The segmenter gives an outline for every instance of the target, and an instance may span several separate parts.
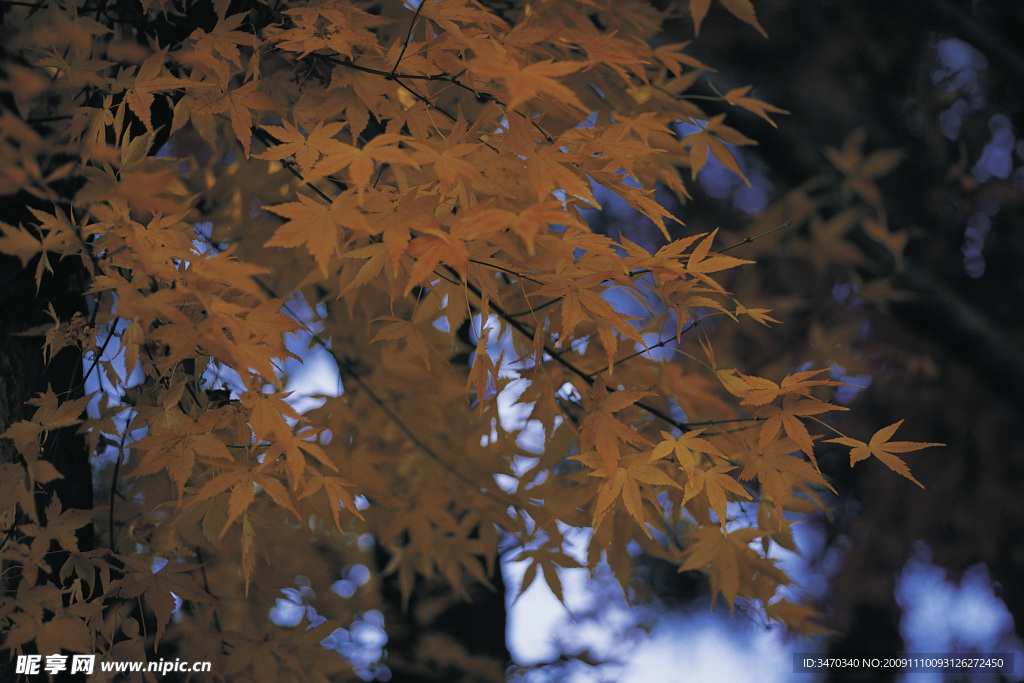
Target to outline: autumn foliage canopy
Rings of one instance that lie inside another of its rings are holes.
[[[330,594],[339,568],[329,558],[369,533],[391,558],[384,568],[407,594],[420,576],[442,578],[457,594],[489,578],[502,548],[528,563],[523,588],[541,579],[560,597],[559,569],[580,564],[563,546],[567,528],[592,528],[585,565],[607,564],[628,593],[632,545],[685,571],[706,571],[713,593],[732,607],[741,600],[797,632],[817,633],[813,610],[779,593],[791,581],[768,554],[773,544],[793,549],[790,525],[834,492],[815,459],[824,441],[850,448],[850,464],[873,458],[916,483],[901,455],[928,445],[895,440],[898,423],[866,435],[841,434],[830,422],[840,381],[823,366],[757,377],[721,342],[735,326],[773,327],[784,317],[730,292],[737,272],[758,267],[739,244],[687,229],[685,213],[664,208],[688,204],[688,186],[712,159],[744,180],[735,147],[756,144],[688,93],[715,74],[681,45],[656,40],[668,14],[641,0],[547,0],[497,10],[469,0],[211,3],[186,9],[178,2],[46,2],[4,6],[0,192],[25,204],[24,216],[2,216],[0,248],[43,284],[58,265],[77,268],[86,310],[30,330],[47,359],[71,347],[84,362],[74,386],[55,386],[31,399],[24,420],[5,426],[16,456],[0,464],[0,556],[7,581],[0,599],[0,629],[10,652],[87,652],[140,660],[165,638],[222,674],[261,680],[323,680],[349,665],[319,643],[366,606]],[[97,473],[94,510],[65,508],[50,487],[63,476],[46,455],[54,431],[71,426],[84,436]],[[308,576],[321,622],[283,629],[266,618],[281,589]],[[882,155],[864,159],[855,140],[833,158],[850,166],[844,191],[869,206],[874,179],[899,160]],[[609,201],[631,208],[636,221],[657,227],[656,241],[601,234],[588,222]],[[719,91],[716,102],[771,120],[786,113],[741,88]],[[748,0],[720,0],[736,30],[763,31]],[[304,359],[337,388],[300,399]],[[698,31],[711,3],[693,1],[688,16]],[[81,529],[94,526],[95,547],[80,547]],[[139,604],[156,624],[155,632],[139,627]]]

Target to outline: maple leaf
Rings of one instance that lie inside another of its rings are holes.
[[[565,76],[587,67],[587,62],[556,62],[552,60],[544,60],[521,66],[503,50],[495,49],[483,53],[469,62],[469,67],[475,74],[488,79],[496,79],[503,82],[509,95],[507,106],[513,110],[522,104],[538,96],[543,96],[568,105],[577,110],[582,111],[586,109],[575,92],[556,79]]]
[[[351,58],[356,45],[367,46],[367,37],[360,25],[364,23],[371,24],[380,20],[354,6],[346,6],[342,9],[326,6],[324,7],[301,7],[284,10],[284,14],[288,15],[295,27],[279,32],[275,39],[278,49],[300,53],[301,58],[313,52],[324,50]]]
[[[613,330],[617,331],[643,347],[647,345],[639,331],[626,320],[631,317],[615,309],[600,293],[588,288],[589,283],[603,281],[606,277],[603,273],[579,278],[556,276],[550,276],[550,283],[536,290],[534,294],[538,296],[561,296],[560,310],[562,325],[559,343],[564,343],[570,339],[575,329],[582,324],[590,323],[596,325],[599,337],[606,350],[609,365],[613,365],[617,342]],[[598,248],[608,246],[602,241],[574,240],[574,242],[592,246],[597,242]]]
[[[700,453],[722,458],[726,456],[713,444],[700,436],[706,429],[701,428],[688,431],[675,438],[669,433],[662,430],[661,435],[664,440],[655,446],[653,453],[656,458],[663,458],[671,454],[675,454],[677,461],[687,476],[694,476],[701,462]]]
[[[44,249],[41,241],[25,228],[12,226],[0,221],[0,249],[3,253],[18,257],[21,261],[23,267],[27,267],[29,262]]]
[[[257,535],[255,525],[247,508],[242,514],[241,547],[241,555],[240,570],[245,582],[245,594],[248,595],[249,586],[255,566],[255,560],[257,547],[256,540]]]
[[[691,123],[701,128],[699,131],[683,136],[682,143],[691,145],[690,150],[690,162],[692,179],[696,180],[697,174],[706,163],[709,150],[719,162],[742,179],[749,186],[749,181],[742,172],[734,156],[725,144],[740,145],[757,144],[753,141],[732,128],[724,125],[725,114],[720,114],[708,120],[703,127],[691,119]]]
[[[665,223],[666,218],[681,225],[682,221],[653,198],[654,190],[634,187],[622,182],[622,176],[617,173],[610,173],[606,171],[592,170],[588,173],[592,179],[613,192],[656,225],[666,239],[671,239],[669,232]],[[595,203],[595,208],[601,208]]]
[[[0,501],[4,501],[0,506],[0,516],[14,512],[15,505],[34,522],[38,523],[37,511],[33,495],[34,485],[24,467],[18,464],[10,463],[2,463],[0,467]]]
[[[867,234],[873,239],[887,248],[893,256],[897,271],[903,267],[903,253],[910,237],[906,231],[890,231],[884,217],[880,219],[865,217],[862,222],[862,226]]]
[[[29,210],[39,222],[35,229],[40,238],[24,228],[10,226],[0,221],[0,251],[19,257],[24,268],[37,255],[42,254],[36,267],[35,277],[38,288],[40,286],[45,272],[54,273],[47,252],[54,252],[67,255],[79,252],[75,228],[62,211],[56,211],[52,215],[29,206]]]
[[[324,155],[305,176],[308,181],[332,175],[343,169],[348,169],[349,177],[357,192],[359,205],[362,205],[378,162],[390,164],[417,164],[416,159],[406,150],[400,148],[400,143],[409,139],[399,134],[385,133],[377,136],[360,147],[340,142],[331,142]]]
[[[717,227],[694,247],[686,264],[686,270],[690,273],[700,276],[745,264],[753,263],[753,261],[717,254],[708,258],[712,244],[718,231]]]
[[[795,489],[807,482],[836,492],[821,475],[815,466],[803,459],[793,455],[790,450],[793,445],[787,440],[781,440],[760,448],[760,452],[748,459],[738,478],[742,481],[757,478],[762,491],[768,494],[774,504],[778,519],[783,520],[783,507],[792,495]]]
[[[841,150],[827,149],[825,153],[831,163],[844,174],[843,188],[845,193],[858,195],[870,204],[877,206],[881,204],[881,196],[875,181],[879,177],[891,172],[902,160],[906,154],[900,150],[881,150],[864,157],[863,148],[867,138],[867,131],[861,128],[852,132],[844,141]]]
[[[636,77],[642,80],[647,80],[643,67],[647,62],[641,54],[649,49],[646,44],[630,42],[618,38],[613,34],[605,34],[591,39],[580,45],[587,53],[589,63],[587,69],[602,64],[610,66],[627,86],[633,83],[632,77]]]
[[[593,528],[598,528],[617,498],[621,498],[629,515],[633,517],[647,536],[651,537],[643,511],[643,502],[646,498],[654,507],[659,505],[652,486],[663,486],[683,488],[681,484],[672,479],[662,467],[661,461],[664,456],[654,452],[635,453],[620,459],[619,465],[610,477],[604,466],[604,462],[598,453],[592,453],[572,456],[572,459],[582,462],[593,470],[589,475],[593,477],[601,477],[605,479],[599,487],[594,509],[593,520]]]
[[[263,126],[263,130],[278,140],[278,144],[263,152],[254,156],[259,159],[278,160],[293,156],[303,173],[308,174],[314,164],[322,156],[331,152],[332,145],[339,142],[333,139],[346,125],[340,122],[326,123],[320,120],[307,136],[289,121],[284,121],[282,126]]]
[[[525,164],[529,171],[530,186],[540,201],[549,201],[552,194],[563,192],[570,196],[586,202],[591,207],[600,208],[600,204],[594,196],[590,183],[579,172],[572,164],[566,153],[561,150],[545,146],[533,153],[526,159]],[[618,193],[637,192],[636,188],[629,188],[623,185],[621,176],[613,174],[611,179],[601,184]],[[665,209],[653,202],[661,211]],[[652,208],[651,212],[658,211]]]
[[[677,81],[683,76],[682,67],[687,66],[693,68],[695,76],[705,71],[716,71],[693,57],[682,52],[693,41],[686,41],[679,43],[660,45],[654,48],[653,57],[664,65]]]
[[[780,323],[780,321],[770,316],[771,309],[765,309],[761,308],[755,309],[749,309],[741,304],[737,304],[735,311],[735,316],[748,315],[759,323],[767,327],[772,323]]]
[[[672,396],[686,415],[694,419],[701,415],[733,416],[733,409],[713,389],[719,385],[712,379],[702,374],[685,372],[678,364],[668,364],[661,370],[661,375],[665,378],[663,384],[668,395]]]
[[[479,336],[472,366],[466,382],[466,389],[467,395],[475,384],[476,389],[477,403],[478,412],[482,413],[486,398],[501,390],[501,384],[499,380],[499,369],[503,363],[504,350],[502,350],[496,367],[488,352],[488,340],[491,329],[490,327],[484,327]],[[494,388],[493,393],[491,389],[492,384]]]
[[[134,87],[126,91],[124,100],[132,111],[143,123],[149,132],[153,132],[151,111],[154,100],[154,93],[159,91],[179,89],[189,85],[197,85],[193,82],[171,76],[160,76],[163,70],[167,52],[166,48],[147,58],[139,68],[135,78]]]
[[[332,516],[338,531],[346,531],[341,523],[340,512],[342,504],[352,514],[363,520],[363,516],[356,504],[354,496],[350,489],[354,486],[354,483],[342,477],[317,473],[313,473],[309,483],[300,496],[300,498],[306,498],[322,490],[329,503]]]
[[[386,316],[373,319],[373,322],[390,321],[387,325],[380,329],[370,341],[372,343],[384,340],[404,340],[406,348],[414,352],[422,361],[427,369],[430,370],[429,348],[423,335],[418,326],[412,321]]]
[[[858,265],[865,261],[864,254],[844,237],[861,218],[860,211],[848,210],[838,214],[827,221],[823,221],[816,217],[812,218],[809,228],[810,240],[798,248],[797,252],[805,254],[820,274],[836,264]]]
[[[223,465],[224,471],[207,481],[185,506],[191,507],[230,490],[228,501],[227,515],[217,538],[222,539],[232,524],[246,513],[255,500],[257,489],[265,494],[279,506],[299,517],[299,513],[285,487],[275,477],[255,469],[251,469],[242,463],[230,462]],[[274,462],[275,458],[267,457],[266,464]]]
[[[784,396],[782,408],[766,404],[757,411],[757,416],[766,419],[759,433],[758,448],[764,450],[783,427],[786,433],[814,463],[813,441],[805,426],[798,418],[836,410],[847,410],[847,408],[827,403],[816,399],[802,397],[796,394],[788,394]]]
[[[228,112],[233,132],[242,146],[246,159],[250,156],[253,120],[252,111],[276,111],[282,108],[266,94],[257,91],[258,84],[257,80],[250,80],[235,89],[190,105],[190,115],[207,115]]]
[[[256,47],[260,41],[253,35],[237,30],[246,18],[246,13],[226,15],[227,6],[220,4],[217,8],[218,22],[211,32],[207,32],[201,28],[197,28],[194,34],[196,51],[221,57],[237,67],[241,67],[241,53],[238,46]]]
[[[724,529],[727,519],[727,492],[744,499],[751,500],[752,496],[729,472],[735,470],[734,466],[722,463],[709,468],[698,468],[688,478],[685,486],[683,504],[692,499],[702,492],[706,495],[713,511],[716,513],[721,527]]]
[[[546,543],[535,549],[524,549],[511,561],[532,560],[525,570],[519,592],[520,597],[533,582],[536,577],[539,568],[548,586],[559,601],[564,602],[564,598],[559,573],[559,568],[578,568],[582,566],[577,559],[567,554],[557,545],[550,543]]]
[[[766,605],[765,612],[768,618],[786,625],[787,629],[793,632],[809,636],[819,635],[830,636],[838,635],[836,631],[826,628],[817,622],[824,617],[818,611],[805,605],[796,604],[785,599],[779,599]]]
[[[701,527],[687,536],[693,541],[685,550],[683,560],[678,569],[679,572],[708,568],[711,582],[712,598],[712,609],[719,593],[725,597],[732,610],[739,592],[741,565],[748,563],[752,554],[756,557],[756,553],[749,547],[749,543],[762,535],[757,529],[742,528],[729,532],[714,526]]]
[[[923,489],[923,485],[913,477],[905,462],[894,453],[905,453],[926,448],[946,445],[939,443],[889,441],[904,420],[901,420],[889,426],[881,429],[873,435],[868,443],[847,437],[832,438],[827,441],[851,447],[851,466],[862,460],[874,456],[883,462],[887,467],[910,480]]]
[[[402,294],[408,295],[412,288],[421,283],[432,275],[439,264],[446,264],[464,279],[469,262],[470,252],[466,242],[441,230],[430,230],[431,234],[418,236],[409,243],[406,253],[416,258],[415,264],[409,273],[409,279]]]
[[[339,232],[335,222],[331,205],[300,194],[297,201],[262,207],[288,220],[276,230],[273,237],[264,244],[269,247],[289,247],[304,246],[314,258],[323,275],[328,275],[328,266],[332,257],[339,252]]]
[[[615,418],[613,414],[630,406],[651,393],[647,392],[620,390],[607,393],[603,378],[599,378],[592,386],[584,397],[587,414],[580,424],[580,447],[583,452],[595,451],[599,454],[609,476],[613,477],[620,456],[619,441],[645,446],[649,442],[634,429]]]
[[[38,410],[33,414],[32,421],[38,424],[44,432],[54,429],[73,426],[81,422],[80,416],[91,398],[84,397],[60,403],[49,385],[46,391],[27,401],[28,405],[37,406]]]
[[[32,486],[36,481],[47,482],[62,477],[52,465],[41,458],[41,444],[47,437],[50,430],[68,427],[78,424],[82,421],[79,417],[90,400],[89,396],[60,403],[49,385],[46,391],[39,394],[25,403],[38,407],[31,420],[15,421],[0,437],[12,440],[18,452],[24,456],[27,467],[26,471]]]
[[[774,106],[753,98],[745,96],[751,90],[751,86],[747,86],[729,90],[723,97],[727,102],[735,106],[739,106],[753,113],[768,122],[773,127],[777,128],[777,124],[768,116],[768,112],[783,114],[790,114],[788,111]]]
[[[21,530],[27,536],[32,538],[31,548],[22,565],[22,571],[30,577],[35,570],[44,571],[52,571],[46,560],[51,551],[51,543],[55,542],[63,549],[72,552],[79,551],[77,530],[91,523],[90,510],[71,508],[64,510],[58,497],[52,494],[44,514],[46,525],[42,526],[32,523],[22,525]]]
[[[797,372],[787,375],[779,385],[765,378],[745,375],[735,370],[718,370],[717,374],[724,387],[735,396],[742,398],[741,404],[760,406],[768,404],[780,396],[789,394],[813,398],[810,393],[812,386],[841,386],[842,382],[830,380],[812,380],[813,377],[827,371],[826,369]]]
[[[181,425],[174,429],[158,426],[152,426],[147,436],[132,444],[132,448],[146,453],[137,460],[133,472],[133,476],[141,476],[166,470],[177,490],[179,497],[184,493],[185,486],[194,469],[197,455],[218,459],[231,459],[230,454],[222,441],[209,433],[204,434],[198,429],[180,429]]]
[[[94,635],[85,622],[74,614],[62,613],[56,613],[52,619],[42,623],[36,636],[36,646],[45,652],[60,652],[61,650],[73,652],[88,652],[92,650],[94,641]]]
[[[767,34],[756,18],[754,7],[749,0],[719,0],[728,11],[739,19],[755,28],[763,37],[768,38]],[[700,28],[711,4],[711,0],[690,0],[690,12],[695,26],[695,34],[699,34]]]
[[[257,391],[248,391],[240,394],[239,399],[249,412],[249,422],[256,438],[262,440],[273,441],[277,438],[289,439],[293,431],[284,418],[290,418],[300,421],[304,419],[284,400],[290,393],[279,392],[267,394]]]
[[[157,644],[165,632],[176,605],[174,595],[195,602],[209,604],[214,602],[206,591],[202,590],[188,572],[198,569],[196,565],[176,562],[167,562],[155,572],[145,558],[137,556],[129,556],[126,561],[125,573],[117,588],[117,595],[124,598],[142,598],[153,613],[156,619],[155,640]]]
[[[309,454],[323,466],[332,471],[337,471],[338,467],[319,444],[315,440],[319,433],[313,429],[305,428],[294,434],[279,434],[274,442],[269,447],[263,464],[268,466],[283,453],[285,460],[285,468],[292,489],[297,489],[304,476],[313,470],[306,465],[305,454]],[[282,487],[271,485],[267,490],[278,504],[290,510],[294,510]]]
[[[440,226],[433,212],[437,208],[436,198],[426,194],[421,194],[418,187],[412,191],[399,194],[372,216],[376,226],[375,234],[379,234],[392,265],[394,274],[398,275],[400,259],[407,251],[414,230],[428,233]],[[360,250],[355,250],[361,253],[370,253]]]
[[[385,245],[379,242],[357,249],[349,250],[342,254],[341,259],[365,259],[355,276],[350,279],[343,275],[341,279],[347,283],[341,293],[344,294],[353,289],[361,288],[381,275],[389,260]],[[344,264],[342,273],[346,272]]]
[[[440,185],[440,196],[447,196],[449,192],[456,183],[461,180],[483,189],[488,182],[473,163],[462,157],[479,151],[479,145],[467,143],[455,144],[449,143],[445,148],[439,149],[432,144],[411,139],[408,144],[419,152],[411,158],[416,163],[420,165],[430,164],[433,168]]]
[[[117,64],[113,61],[94,59],[70,59],[65,55],[61,55],[54,51],[54,53],[41,58],[36,62],[36,66],[41,66],[56,70],[66,79],[67,83],[73,87],[91,86],[99,88],[105,88],[109,87],[108,79],[99,73]]]

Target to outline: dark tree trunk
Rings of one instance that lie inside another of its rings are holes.
[[[391,683],[500,683],[505,680],[505,671],[511,661],[506,642],[506,620],[505,589],[499,561],[495,557],[495,569],[490,578],[493,590],[477,584],[469,588],[471,600],[466,601],[455,595],[449,586],[442,581],[429,582],[418,578],[407,608],[403,609],[401,593],[394,575],[381,577],[381,595],[385,613],[385,626],[388,637],[386,663],[392,674]],[[385,567],[390,556],[378,546],[376,553],[379,568]]]
[[[82,396],[81,358],[75,349],[67,348],[44,364],[41,337],[24,335],[25,330],[50,322],[45,313],[49,302],[63,319],[69,318],[74,312],[83,310],[84,302],[74,269],[67,264],[56,264],[54,275],[47,275],[38,291],[32,269],[24,269],[16,259],[0,256],[0,395],[0,433],[16,422],[31,416],[32,411],[24,402],[50,387],[62,400]],[[62,508],[92,509],[93,494],[90,464],[83,439],[73,427],[52,431],[43,447],[45,456],[64,477],[36,491],[36,502],[41,521],[45,521],[44,510],[53,492],[60,499]],[[17,592],[20,574],[4,567],[0,587],[3,598],[10,598]],[[22,458],[8,439],[0,440],[0,464],[17,462]],[[0,681],[15,681],[14,664],[5,650],[0,656]],[[94,543],[93,531],[90,525],[78,531],[79,550],[92,550]],[[47,579],[57,583],[56,574],[63,562],[59,553],[49,559],[55,574]],[[5,212],[8,217],[19,212]],[[1,529],[5,537],[9,530]]]

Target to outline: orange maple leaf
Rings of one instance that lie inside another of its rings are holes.
[[[227,111],[229,114],[233,132],[242,146],[246,158],[250,157],[253,120],[251,111],[275,111],[281,109],[270,97],[256,90],[258,84],[257,80],[250,80],[234,90],[224,93],[220,96],[192,104],[189,109],[189,114],[200,115],[218,114]]]
[[[607,392],[603,378],[599,378],[583,396],[585,407],[588,413],[580,423],[580,447],[583,454],[594,450],[599,454],[609,476],[614,476],[620,456],[619,441],[646,446],[651,444],[633,428],[617,419],[613,414],[630,406],[652,392],[623,390]]]
[[[685,145],[690,143],[690,161],[692,177],[695,181],[697,174],[706,163],[709,151],[728,169],[740,177],[748,185],[750,184],[740,168],[734,156],[725,143],[733,145],[745,145],[758,144],[753,140],[746,137],[736,130],[723,124],[726,114],[720,114],[708,120],[701,130],[687,135],[680,141]],[[698,125],[696,121],[691,120],[691,124]]]
[[[751,90],[751,86],[746,86],[729,90],[723,97],[730,104],[744,108],[768,122],[773,127],[777,128],[777,124],[769,117],[767,112],[782,114],[790,114],[787,110],[782,109],[745,95]]]
[[[803,371],[787,375],[779,385],[765,378],[745,375],[733,369],[731,370],[718,370],[717,374],[724,387],[735,396],[742,398],[741,404],[760,406],[768,404],[778,397],[791,394],[812,398],[810,391],[813,386],[840,386],[842,382],[830,380],[812,380],[811,378],[826,371],[825,369]]]
[[[787,435],[814,461],[813,440],[804,425],[798,418],[835,410],[846,410],[845,407],[829,404],[813,398],[804,398],[795,394],[789,394],[784,397],[782,408],[768,404],[757,411],[757,417],[767,418],[760,431],[758,445],[762,451],[783,427]]]
[[[703,491],[706,495],[714,512],[718,518],[720,525],[724,530],[727,517],[727,501],[726,491],[749,501],[752,497],[741,484],[729,474],[736,467],[726,464],[719,464],[707,469],[697,469],[687,482],[684,493],[683,505]]]
[[[293,156],[303,173],[308,174],[314,163],[323,155],[329,153],[332,145],[339,142],[333,139],[346,125],[341,122],[333,122],[325,124],[321,121],[306,135],[290,122],[284,121],[282,126],[263,126],[263,130],[280,142],[267,150],[254,156],[259,159],[278,160]]]
[[[551,60],[538,61],[524,67],[519,64],[503,49],[495,49],[486,54],[482,54],[470,62],[470,68],[474,74],[483,77],[503,81],[509,94],[508,108],[513,109],[535,97],[543,95],[579,110],[585,109],[575,92],[555,79],[578,71],[587,66],[587,62],[555,62]]]
[[[677,439],[668,432],[662,431],[661,436],[665,439],[654,447],[653,454],[654,458],[663,458],[674,452],[682,470],[689,476],[694,476],[701,461],[701,454],[706,454],[724,458],[724,454],[710,442],[699,437],[705,431],[704,427],[683,433]]]
[[[903,460],[894,454],[919,450],[924,448],[946,445],[941,443],[909,442],[890,442],[889,440],[904,420],[901,420],[877,431],[868,443],[847,437],[834,438],[828,441],[851,447],[851,466],[873,455],[894,471],[909,479],[920,487],[925,487],[912,476],[908,467]]]
[[[808,461],[790,454],[792,444],[787,438],[770,444],[758,454],[747,461],[739,477],[741,481],[757,478],[762,491],[768,495],[773,503],[779,520],[783,520],[783,506],[792,495],[795,487],[807,483],[826,488],[835,493],[834,489]]]
[[[696,275],[709,284],[718,285],[701,276],[709,273],[716,272],[741,265],[753,263],[753,261],[718,254],[708,257],[718,229],[716,228],[695,246],[687,262],[686,268],[688,272]]]
[[[631,454],[620,459],[621,465],[610,476],[598,452],[592,452],[570,457],[582,462],[595,471],[589,472],[589,476],[606,478],[599,488],[594,510],[593,521],[594,528],[598,528],[614,502],[620,495],[630,516],[638,522],[641,529],[647,536],[651,537],[643,511],[643,502],[645,498],[656,506],[658,505],[653,486],[684,487],[673,479],[659,466],[659,462],[668,452],[662,449],[663,455],[648,451]]]
[[[809,636],[814,635],[823,635],[827,636],[838,635],[837,633],[817,623],[816,619],[820,619],[822,615],[812,608],[805,605],[796,604],[784,599],[780,599],[767,605],[764,612],[768,618],[784,624],[792,632]]]
[[[338,253],[339,241],[339,231],[334,219],[331,205],[302,195],[298,195],[299,202],[288,202],[262,208],[289,220],[277,228],[272,238],[263,245],[269,247],[293,247],[304,246],[315,259],[322,274],[327,276],[330,259]]]
[[[519,595],[523,594],[536,577],[538,566],[550,590],[560,601],[564,601],[562,586],[559,576],[558,568],[578,568],[582,566],[577,559],[567,554],[555,544],[549,542],[534,550],[523,550],[512,561],[533,560],[524,573],[520,588]]]
[[[712,609],[719,592],[723,594],[732,609],[739,591],[741,581],[740,568],[742,564],[747,564],[748,556],[757,554],[748,545],[762,534],[758,529],[741,528],[729,533],[712,526],[704,526],[687,535],[694,541],[686,550],[683,562],[678,569],[679,572],[707,568],[711,580],[712,600]]]
[[[165,90],[171,90],[183,88],[187,85],[197,85],[195,81],[190,81],[171,76],[160,76],[163,70],[167,52],[166,48],[152,55],[143,62],[136,76],[134,86],[125,93],[124,100],[135,115],[143,122],[148,132],[154,132],[152,123],[151,110],[154,100],[154,93]]]
[[[763,37],[768,38],[767,33],[757,20],[755,10],[750,0],[719,0],[726,9],[737,18],[755,28]],[[690,11],[695,27],[695,34],[699,34],[700,27],[710,7],[711,0],[690,0]]]

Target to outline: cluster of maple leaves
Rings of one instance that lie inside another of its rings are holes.
[[[156,641],[167,631],[191,658],[215,661],[214,670],[276,680],[283,670],[325,676],[346,666],[318,643],[333,629],[347,627],[362,603],[330,597],[338,566],[311,556],[312,545],[341,547],[367,532],[388,549],[402,588],[411,592],[417,575],[444,577],[458,593],[471,581],[486,583],[504,538],[530,563],[523,589],[540,573],[560,597],[558,568],[579,565],[563,548],[564,525],[594,528],[586,564],[607,561],[625,589],[629,585],[630,541],[686,570],[704,570],[731,607],[741,596],[797,631],[816,632],[811,611],[780,596],[789,579],[768,555],[770,542],[794,549],[789,525],[800,515],[824,505],[820,492],[830,488],[813,453],[822,429],[851,450],[851,464],[871,456],[913,480],[898,454],[933,444],[890,441],[899,422],[864,442],[836,432],[822,415],[842,409],[826,395],[838,382],[810,369],[774,381],[717,364],[711,319],[770,326],[769,310],[746,307],[726,290],[718,274],[752,263],[724,253],[715,233],[691,234],[653,196],[662,187],[681,200],[710,155],[743,178],[730,146],[753,143],[686,95],[711,70],[678,44],[651,46],[666,16],[641,0],[526,3],[505,19],[470,1],[274,3],[232,13],[226,0],[213,2],[215,20],[166,45],[144,31],[160,17],[188,18],[177,2],[146,0],[141,15],[121,23],[111,7],[54,2],[6,7],[10,62],[3,87],[17,105],[0,116],[0,193],[26,192],[51,208],[32,208],[33,222],[0,225],[0,247],[44,279],[56,258],[81,262],[92,313],[42,328],[47,355],[70,345],[82,352],[92,393],[77,399],[58,387],[34,399],[35,415],[6,429],[22,459],[0,465],[0,559],[21,577],[16,594],[0,596],[5,646],[145,656],[146,634],[132,610],[139,598],[156,617]],[[61,474],[40,455],[49,431],[75,425],[87,433],[111,507],[98,515],[49,503],[41,524],[33,496]],[[584,214],[615,195],[659,228],[665,243],[657,249],[591,232]],[[343,389],[300,414],[289,401],[289,372],[304,350],[330,358]],[[322,624],[285,635],[265,617],[280,589],[301,573],[311,582]],[[721,99],[765,118],[780,112],[738,88]],[[721,0],[726,10],[763,33],[747,0]],[[499,409],[499,395],[525,406],[525,423],[510,425]],[[74,530],[93,523],[99,547],[79,549]],[[47,565],[51,541],[67,552],[62,567]],[[521,437],[528,427],[544,433],[540,453]],[[689,4],[698,29],[708,10],[708,0]],[[173,593],[191,606],[172,624]],[[61,584],[36,585],[43,572],[56,572]]]

